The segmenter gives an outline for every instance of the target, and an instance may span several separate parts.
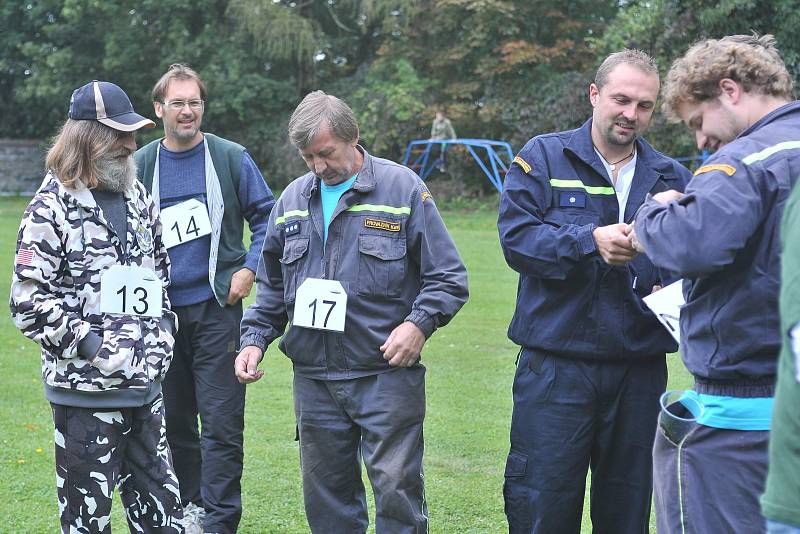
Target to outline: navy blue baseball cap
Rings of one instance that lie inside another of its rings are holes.
[[[135,131],[143,127],[150,128],[155,126],[154,122],[134,112],[130,99],[122,89],[114,83],[94,80],[72,92],[68,117],[74,120],[95,120],[116,130],[127,132]]]

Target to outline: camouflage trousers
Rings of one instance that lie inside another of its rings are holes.
[[[183,532],[179,488],[166,438],[161,394],[153,402],[143,407],[111,409],[83,408],[51,404],[55,429],[55,462],[61,529],[63,534],[103,534],[111,532],[110,518],[113,489],[118,484],[120,497],[124,505],[130,532],[143,533],[166,533],[173,534]]]

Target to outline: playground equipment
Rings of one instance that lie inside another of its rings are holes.
[[[510,145],[505,141],[485,139],[459,138],[455,139],[443,140],[419,139],[410,141],[405,152],[403,164],[415,171],[425,181],[432,171],[443,163],[443,156],[450,145],[460,145],[465,147],[485,176],[498,191],[502,192],[503,179],[510,166],[513,159],[513,155]],[[435,158],[431,158],[431,152],[438,148],[439,152]]]
[[[441,166],[444,162],[443,157],[450,145],[460,145],[465,147],[485,176],[498,191],[502,193],[503,185],[503,180],[513,160],[513,154],[510,144],[504,141],[486,139],[459,138],[446,140],[419,139],[410,141],[406,149],[403,161],[403,165],[407,166],[416,172],[425,181],[434,169]],[[704,150],[700,153],[690,156],[674,158],[693,171],[707,160],[710,155],[709,150]],[[431,154],[434,150],[438,150],[438,154],[432,158]]]

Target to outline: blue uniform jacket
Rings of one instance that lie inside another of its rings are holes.
[[[716,153],[695,174],[681,200],[662,205],[654,201],[647,202],[638,214],[635,226],[637,235],[655,264],[685,277],[683,291],[687,302],[680,317],[683,361],[698,383],[698,391],[716,394],[743,394],[725,388],[750,383],[773,383],[780,344],[778,311],[779,273],[779,223],[784,204],[800,171],[800,102],[792,102],[765,116]],[[703,387],[708,381],[716,384],[710,389]]]
[[[592,145],[590,119],[579,129],[535,137],[529,141],[515,159],[506,177],[500,204],[498,225],[502,247],[507,263],[520,274],[516,307],[508,332],[510,339],[520,345],[564,357],[598,360],[625,359],[662,356],[678,347],[641,300],[662,280],[658,271],[643,254],[625,266],[612,266],[604,262],[597,251],[592,233],[595,227],[619,223],[617,196],[604,167]],[[636,140],[637,164],[625,212],[625,222],[631,221],[647,194],[670,189],[682,190],[691,175],[685,167],[656,151],[642,139]]]

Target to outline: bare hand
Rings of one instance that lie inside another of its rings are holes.
[[[421,330],[412,322],[406,321],[396,327],[391,333],[380,349],[384,354],[384,359],[388,360],[389,365],[394,366],[409,367],[415,364],[419,358],[421,350],[426,340],[425,336]]]
[[[623,223],[594,228],[593,232],[593,236],[599,253],[605,262],[614,265],[623,265],[630,261],[635,257],[637,253],[631,244],[628,236],[631,230],[630,226]]]
[[[251,270],[247,268],[243,268],[232,274],[230,289],[226,301],[228,305],[233,305],[249,295],[255,279],[255,273]]]
[[[662,204],[666,204],[671,201],[676,200],[680,200],[685,194],[675,190],[667,190],[653,195],[652,199]]]
[[[664,287],[661,285],[654,285],[652,288],[651,294],[661,290]]]
[[[254,346],[245,346],[236,357],[234,365],[236,377],[240,383],[246,384],[258,381],[264,374],[263,370],[256,369],[263,355],[263,351],[258,347]]]

